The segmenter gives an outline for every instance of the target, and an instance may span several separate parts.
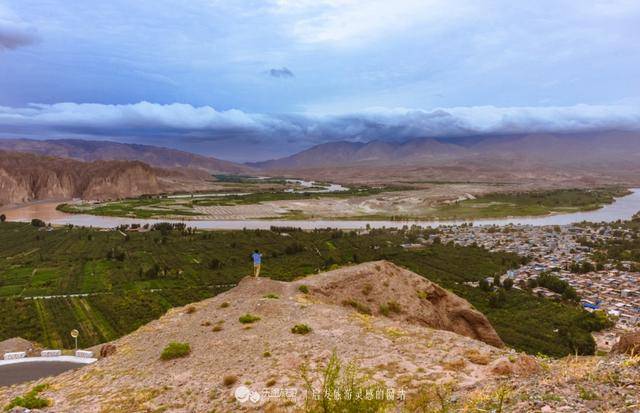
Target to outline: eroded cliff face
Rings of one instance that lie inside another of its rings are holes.
[[[157,171],[142,162],[132,161],[101,161],[88,163],[66,159],[39,156],[30,154],[0,151],[0,204],[18,203],[49,199],[78,198],[99,200],[120,198],[160,192],[164,189],[158,180]]]

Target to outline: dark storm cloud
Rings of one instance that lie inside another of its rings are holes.
[[[279,69],[273,68],[268,71],[269,76],[277,78],[291,78],[295,77],[292,71],[285,67],[283,67]]]
[[[38,38],[33,29],[28,26],[21,23],[4,20],[0,19],[0,50],[11,50],[38,42]]]
[[[7,136],[16,134],[48,137],[76,135],[84,137],[104,137],[134,139],[141,142],[149,142],[160,137],[179,146],[189,141],[202,144],[241,141],[268,146],[281,145],[305,146],[337,140],[367,141],[372,139],[399,140],[420,137],[449,137],[500,133],[571,132],[609,129],[640,130],[640,108],[632,106],[601,106],[581,105],[562,107],[523,107],[503,108],[488,106],[448,108],[427,111],[423,110],[378,108],[352,114],[332,115],[290,114],[286,115],[251,113],[235,110],[220,111],[208,106],[196,107],[186,104],[163,105],[145,102],[135,104],[117,105],[66,103],[32,105],[22,108],[0,107],[0,135]]]

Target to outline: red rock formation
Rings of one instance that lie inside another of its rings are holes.
[[[100,200],[127,197],[160,192],[163,190],[158,180],[158,171],[141,162],[133,161],[100,161],[88,163],[67,159],[54,158],[22,153],[0,151],[0,203],[17,203],[48,199],[79,198]]]

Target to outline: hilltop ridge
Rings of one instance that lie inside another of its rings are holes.
[[[42,384],[39,396],[51,402],[44,412],[200,412],[225,411],[312,412],[316,402],[306,390],[320,391],[327,382],[328,366],[340,367],[336,374],[352,374],[354,389],[365,389],[368,382],[399,395],[387,404],[395,411],[412,412],[438,408],[450,411],[490,411],[499,407],[503,411],[583,412],[601,409],[612,411],[632,411],[639,401],[636,387],[640,376],[640,359],[618,356],[609,358],[573,357],[555,361],[527,356],[449,331],[428,327],[425,319],[412,312],[421,305],[423,314],[434,320],[473,310],[466,302],[428,281],[418,282],[419,276],[385,261],[378,261],[343,268],[288,282],[246,276],[237,287],[201,302],[169,310],[164,316],[113,342],[108,356],[91,365],[50,378],[0,389],[0,406]],[[183,349],[163,358],[160,353],[171,343]],[[390,297],[396,298],[394,306],[387,301],[388,313],[382,304]],[[378,282],[369,289],[366,284],[374,279]],[[454,323],[453,329],[470,334]],[[360,303],[361,294],[371,298]],[[425,302],[417,305],[413,297]],[[248,401],[250,391],[256,398]]]
[[[201,302],[170,310],[161,318],[114,342],[117,353],[92,365],[46,380],[52,384],[45,394],[54,400],[51,411],[113,412],[126,398],[132,411],[151,411],[164,407],[177,412],[202,412],[217,408],[224,411],[237,410],[243,406],[233,399],[233,388],[248,381],[254,389],[276,386],[295,388],[302,392],[301,368],[306,365],[313,371],[325,364],[333,352],[346,361],[355,361],[372,374],[372,378],[391,387],[414,389],[429,382],[454,380],[467,386],[473,386],[490,372],[490,361],[508,353],[504,350],[453,332],[428,327],[429,322],[469,335],[478,335],[478,330],[469,329],[459,314],[474,313],[476,321],[481,322],[488,337],[498,338],[490,324],[465,301],[419,276],[385,261],[378,261],[340,269],[289,282],[260,278],[246,277],[233,289]],[[183,342],[190,344],[191,352],[186,358],[169,361],[159,360],[160,351],[171,342]],[[354,307],[352,302],[335,302],[353,292],[353,301],[358,299],[360,289],[377,278],[377,285],[370,290],[371,300]],[[30,386],[19,385],[0,391],[2,404]],[[391,296],[396,297],[396,307],[386,316],[380,313],[381,304]],[[309,334],[294,334],[291,329],[297,325],[309,326]],[[419,306],[416,300],[423,301],[421,314],[412,314],[410,306]],[[247,314],[260,319],[244,324],[238,320]],[[224,386],[223,377],[236,377],[232,386]],[[478,364],[471,363],[466,357],[481,359]],[[412,290],[412,297],[403,296],[407,290]],[[286,400],[278,400],[275,404],[281,407]],[[372,315],[363,309],[370,305]],[[416,294],[426,291],[425,299]]]

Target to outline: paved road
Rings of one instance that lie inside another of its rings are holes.
[[[0,366],[0,386],[5,386],[20,383],[45,377],[57,375],[65,371],[84,366],[83,364],[68,362],[49,361],[47,362],[36,362],[22,363]]]

